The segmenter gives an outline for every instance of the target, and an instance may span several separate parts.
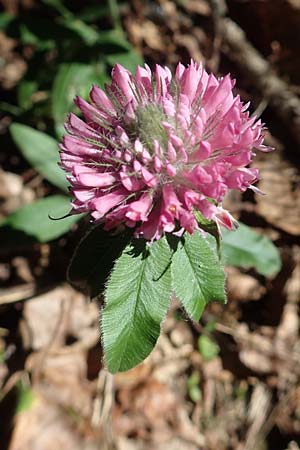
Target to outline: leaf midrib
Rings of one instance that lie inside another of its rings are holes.
[[[225,241],[223,241],[223,245],[232,247],[236,249],[238,249],[245,253],[255,254],[255,252],[244,248],[244,247],[238,245],[231,242]],[[252,248],[252,249],[256,247],[255,246],[253,247]]]
[[[196,275],[195,278],[197,282],[197,284],[199,287],[200,293],[206,304],[205,297],[203,291],[201,287],[201,285],[198,279],[198,277],[194,268],[194,265],[193,265],[189,255],[187,252],[186,248],[183,244],[182,247],[184,250],[186,254],[189,261],[191,268],[192,266],[193,271]]]
[[[252,261],[251,263],[247,263],[242,266],[245,267],[251,267],[258,263],[260,266],[260,260],[257,256],[256,252],[253,250],[257,247],[255,246],[253,246],[251,251],[233,243],[229,243],[225,241],[224,243],[223,241],[223,249],[225,246],[225,254],[226,252],[226,246],[230,248],[231,247],[234,251],[238,251],[245,255],[248,255],[248,259],[250,255],[250,257]]]
[[[131,318],[129,327],[130,329],[128,333],[127,333],[125,346],[123,347],[122,354],[119,359],[119,364],[118,362],[117,370],[119,370],[123,359],[124,354],[126,354],[129,340],[127,337],[131,335],[133,328],[133,321],[136,314],[139,295],[141,290],[142,280],[145,271],[147,260],[147,258],[145,258],[142,263],[139,277],[138,278],[138,285],[137,292],[135,297],[134,304],[133,313],[131,314]]]

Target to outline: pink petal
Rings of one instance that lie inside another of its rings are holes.
[[[97,86],[94,85],[90,93],[90,96],[95,105],[103,110],[114,114],[115,112],[114,108],[111,102],[104,91]]]
[[[77,175],[77,178],[78,182],[84,186],[91,187],[106,187],[110,186],[115,183],[116,179],[117,180],[116,176],[112,173],[104,172],[106,173],[90,173],[86,172],[88,173],[81,173]]]
[[[97,198],[91,201],[91,206],[98,212],[97,216],[99,219],[103,217],[108,211],[116,206],[123,201],[127,197],[123,193],[119,191],[116,191]]]
[[[101,152],[99,148],[95,148],[93,145],[86,142],[74,136],[65,135],[63,138],[63,144],[65,148],[65,150],[75,155],[84,157],[87,156],[93,157],[101,155]]]
[[[210,143],[206,141],[202,141],[200,144],[199,149],[190,155],[189,160],[189,162],[199,161],[207,159],[211,154],[212,152],[211,144]]]
[[[130,192],[134,192],[140,190],[144,185],[144,184],[141,180],[136,177],[138,176],[134,174],[130,168],[131,167],[124,167],[124,165],[122,169],[119,173],[120,177],[120,179],[124,187]]]
[[[131,79],[131,75],[129,71],[119,64],[116,64],[112,71],[112,83],[111,87],[113,90],[116,96],[124,106],[129,102],[134,99],[133,92],[133,87]]]
[[[147,193],[140,198],[140,199],[129,204],[128,207],[126,214],[126,217],[133,221],[137,222],[138,221],[146,221],[151,207],[152,205],[152,197]]]

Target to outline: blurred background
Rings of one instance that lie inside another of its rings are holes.
[[[128,1],[72,0],[1,0],[0,29],[0,137],[0,450],[20,450],[300,450],[300,350],[299,319],[300,285],[300,39],[300,0],[134,0]],[[235,217],[260,234],[260,239],[242,235],[227,245],[228,305],[208,305],[199,325],[187,321],[175,300],[164,323],[162,335],[152,355],[141,365],[129,372],[110,376],[103,366],[98,320],[100,306],[66,283],[66,270],[71,256],[87,225],[75,217],[53,222],[47,216],[59,217],[68,211],[69,200],[65,178],[58,167],[57,142],[63,134],[63,123],[77,93],[87,98],[92,83],[104,85],[114,64],[119,62],[132,71],[145,61],[152,67],[157,63],[174,67],[180,61],[188,65],[190,58],[203,62],[208,70],[223,75],[229,72],[237,80],[235,91],[268,126],[266,143],[277,149],[271,154],[259,154],[255,161],[262,178],[257,186],[268,195],[258,197],[252,192],[241,195],[236,193],[227,199],[227,205]],[[278,254],[266,238],[276,244]]]

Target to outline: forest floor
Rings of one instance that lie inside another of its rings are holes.
[[[205,62],[208,69],[220,74],[230,73],[237,80],[236,91],[246,103],[249,99],[268,127],[266,142],[277,149],[271,154],[258,154],[255,163],[262,173],[258,187],[267,194],[259,197],[253,193],[232,196],[226,201],[234,216],[270,238],[279,249],[283,268],[274,278],[264,277],[251,270],[226,267],[228,300],[227,305],[209,304],[200,323],[195,324],[179,315],[180,306],[174,301],[163,326],[163,332],[154,351],[143,364],[128,372],[111,375],[103,367],[99,327],[99,306],[65,282],[67,263],[80,233],[78,229],[53,242],[0,251],[0,448],[11,450],[198,450],[300,450],[300,331],[299,322],[300,282],[300,0],[266,1],[227,0],[227,6],[221,0],[163,0],[151,1],[131,0],[121,7],[121,20],[129,41],[151,67],[156,63],[174,67],[179,60],[187,64],[190,58]],[[0,191],[0,218],[50,191],[42,177],[26,164],[16,148],[1,148]],[[28,66],[27,55],[19,51],[18,41],[0,31],[1,89],[6,103],[13,98],[15,88]],[[4,1],[0,2],[6,12],[17,14],[34,7],[34,1]],[[3,113],[0,123],[0,132],[6,145],[11,114]],[[207,336],[208,348],[204,353],[199,350],[199,336]]]

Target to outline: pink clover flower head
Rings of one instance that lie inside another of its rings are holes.
[[[116,65],[112,72],[112,81],[105,91],[96,86],[92,87],[89,103],[78,96],[75,101],[82,113],[83,120],[71,113],[65,126],[68,133],[60,146],[61,164],[68,176],[74,198],[72,204],[73,212],[89,212],[96,221],[105,223],[105,230],[123,226],[135,228],[135,236],[151,240],[158,239],[166,232],[180,233],[186,230],[190,233],[199,228],[194,212],[199,211],[204,217],[232,230],[235,221],[230,214],[222,208],[222,202],[229,189],[235,189],[243,192],[249,188],[257,189],[253,185],[259,178],[258,169],[248,167],[256,150],[267,151],[271,149],[263,145],[264,133],[263,123],[248,114],[248,105],[243,104],[238,96],[233,95],[234,82],[229,75],[219,78],[207,73],[203,66],[192,61],[187,67],[178,64],[174,77],[168,68],[157,65],[153,74],[148,66],[138,67],[134,76],[122,66]]]

